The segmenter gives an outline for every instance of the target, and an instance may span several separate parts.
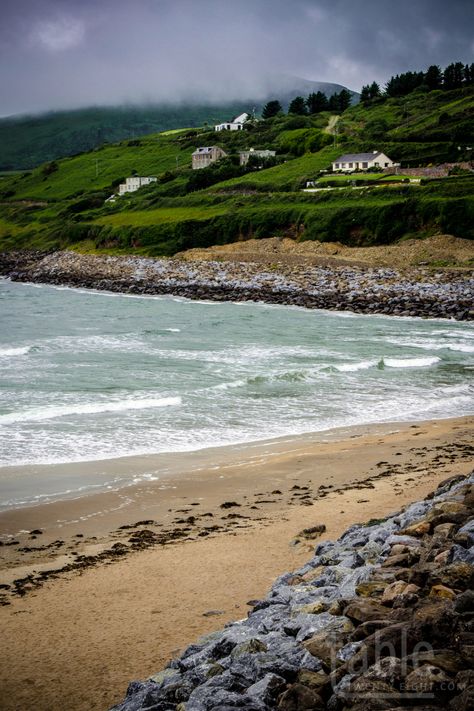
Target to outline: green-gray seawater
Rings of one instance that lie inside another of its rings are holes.
[[[14,283],[0,280],[0,462],[1,466],[105,459],[136,454],[183,451],[366,423],[459,416],[473,412],[474,326],[452,321],[366,316],[251,303],[238,304],[189,301],[172,297],[142,297]],[[0,507],[19,504],[18,498],[2,496],[0,471]],[[39,495],[40,483],[32,481],[29,501]]]

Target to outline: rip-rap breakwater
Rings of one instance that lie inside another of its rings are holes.
[[[471,272],[462,271],[415,269],[402,273],[394,269],[339,266],[330,267],[273,265],[269,267],[250,263],[200,261],[191,263],[173,259],[81,255],[71,252],[57,252],[50,254],[26,252],[0,254],[0,274],[16,281],[33,282],[127,293],[156,295],[169,294],[192,299],[222,301],[258,301],[317,309],[346,310],[358,313],[380,313],[390,315],[472,320],[474,316],[473,304],[474,282]]]
[[[420,708],[432,710],[449,707],[453,711],[470,711],[474,697],[473,661],[474,569],[474,478],[454,477],[440,485],[435,494],[382,521],[352,526],[336,541],[325,541],[317,546],[314,557],[298,571],[280,576],[265,599],[249,603],[253,608],[247,619],[231,624],[191,645],[162,671],[143,682],[131,682],[126,699],[112,711],[170,710],[189,711],[225,711],[236,708],[255,711],[311,709],[317,711],[378,711],[383,709]],[[325,527],[315,526],[301,532],[302,537],[317,538]]]

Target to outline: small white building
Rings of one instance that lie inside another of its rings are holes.
[[[347,154],[342,155],[332,163],[333,172],[341,171],[346,172],[351,172],[357,170],[367,170],[370,168],[376,168],[382,170],[388,168],[392,168],[400,165],[395,163],[383,153],[378,151],[373,151],[369,153]]]
[[[276,156],[276,151],[268,150],[260,150],[251,148],[246,151],[240,151],[239,154],[240,165],[246,165],[251,157],[257,157],[262,159],[262,162],[268,158]]]
[[[228,156],[219,146],[207,146],[205,147],[200,147],[195,150],[192,155],[192,169],[198,169],[205,168],[207,167],[221,158]]]
[[[249,113],[243,113],[238,116],[227,122],[222,123],[218,125],[215,125],[215,131],[232,130],[230,131],[242,130],[244,124],[249,118]]]
[[[157,178],[149,176],[148,177],[134,176],[126,178],[126,182],[119,185],[119,195],[122,195],[126,193],[133,192],[144,186],[157,181]]]

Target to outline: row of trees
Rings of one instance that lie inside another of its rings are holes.
[[[340,113],[346,110],[351,104],[352,96],[348,90],[342,88],[341,92],[332,94],[329,98],[321,91],[311,93],[308,97],[297,96],[289,103],[288,112],[289,115],[312,115],[320,113],[324,111],[330,111],[334,113]],[[282,106],[278,100],[270,100],[264,107],[262,113],[262,118],[266,119],[271,118],[283,112]]]
[[[460,61],[449,65],[443,70],[437,65],[430,66],[426,72],[408,72],[392,76],[387,83],[383,93],[377,82],[362,87],[360,101],[365,104],[375,99],[383,96],[390,97],[397,97],[404,96],[421,86],[426,86],[428,90],[451,90],[474,84],[474,64],[464,64]]]

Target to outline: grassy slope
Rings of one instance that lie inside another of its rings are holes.
[[[204,131],[195,136],[186,129],[141,138],[136,146],[125,142],[57,162],[59,169],[46,177],[40,167],[27,176],[3,176],[0,186],[7,198],[0,206],[0,246],[73,247],[91,250],[130,251],[152,254],[170,254],[188,247],[223,243],[247,236],[270,236],[276,234],[293,234],[306,239],[338,239],[349,244],[388,242],[407,234],[428,233],[441,229],[463,237],[474,236],[474,203],[471,178],[454,178],[425,186],[387,185],[387,189],[373,188],[306,194],[300,191],[306,180],[315,179],[342,151],[391,147],[387,152],[394,159],[405,153],[416,163],[429,163],[434,151],[447,155],[453,144],[453,136],[466,130],[465,120],[474,107],[474,91],[458,92],[421,94],[416,92],[402,100],[391,99],[369,107],[355,106],[344,113],[340,121],[339,146],[333,147],[331,137],[324,134],[323,149],[297,157],[287,155],[283,164],[217,183],[201,191],[183,194],[190,174],[191,154],[195,146],[219,143],[230,154],[249,146],[278,149],[283,144],[298,147],[298,140],[321,135],[330,116],[294,120],[286,118],[260,123],[251,131],[218,134]],[[112,190],[112,184],[136,170],[140,174],[159,176],[172,170],[170,182],[159,182],[105,206],[103,200]],[[366,138],[381,119],[386,122],[385,141]],[[343,186],[352,176],[336,178]],[[361,176],[370,181],[380,176],[367,175]],[[29,201],[46,201],[38,206]]]
[[[385,150],[393,159],[403,161],[405,165],[412,165],[461,160],[465,160],[472,157],[465,149],[474,140],[474,92],[472,88],[445,92],[441,91],[425,92],[419,89],[406,97],[375,101],[368,108],[360,104],[350,108],[344,113],[340,126],[348,143],[357,142],[364,149],[370,150],[375,142],[380,150]],[[458,144],[463,149],[459,153]]]
[[[301,157],[290,160],[283,164],[242,177],[224,181],[213,187],[213,191],[220,189],[243,187],[250,185],[267,188],[271,191],[287,185],[291,190],[292,184],[297,183],[298,188],[307,179],[312,179],[322,170],[327,168],[340,153],[340,148],[325,147],[315,154],[307,154]]]
[[[190,165],[192,149],[182,149],[174,139],[178,133],[170,136],[156,135],[140,139],[140,145],[136,146],[125,143],[109,146],[73,157],[64,159],[58,162],[59,170],[45,178],[40,168],[15,183],[15,198],[58,200],[71,197],[77,194],[109,188],[112,193],[112,182],[130,175],[135,171],[140,175],[153,175],[158,176],[165,171],[175,169],[177,157],[180,165]]]
[[[19,168],[30,169],[44,162],[76,154],[93,149],[106,141],[113,142],[184,126],[202,126],[206,121],[211,124],[225,120],[231,116],[240,113],[248,108],[246,104],[237,102],[216,106],[135,107],[131,106],[104,108],[97,107],[73,111],[49,113],[37,116],[14,117],[0,120],[0,168]]]
[[[29,116],[14,116],[0,119],[0,170],[14,168],[30,169],[45,162],[91,150],[107,142],[114,142],[185,126],[195,127],[220,123],[253,107],[259,112],[269,98],[277,98],[285,108],[291,99],[300,94],[306,96],[312,92],[323,91],[329,96],[345,87],[336,84],[316,82],[293,77],[281,76],[270,97],[250,98],[215,105],[203,104],[155,104],[139,105],[130,104],[108,107],[94,107]]]

